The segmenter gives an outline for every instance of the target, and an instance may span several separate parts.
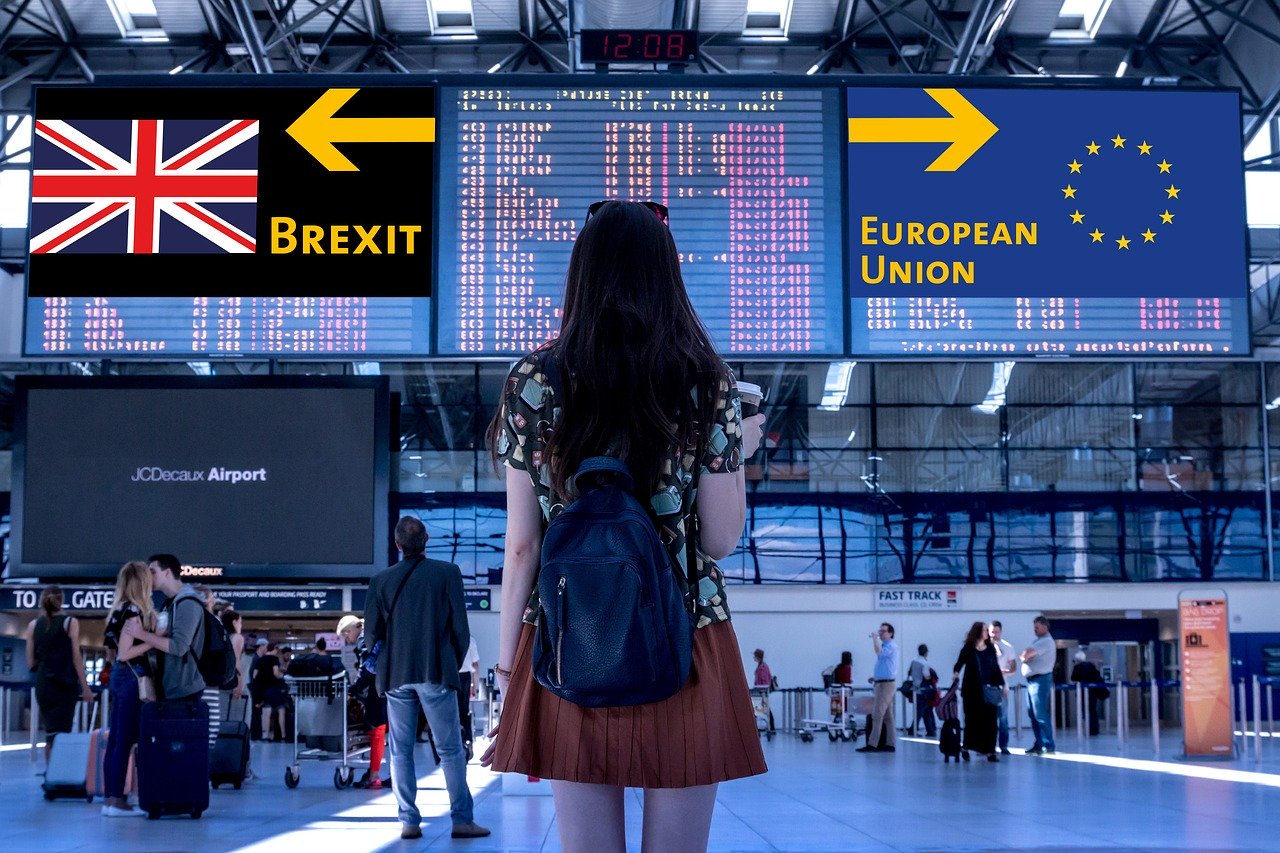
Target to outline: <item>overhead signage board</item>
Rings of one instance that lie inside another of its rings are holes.
[[[321,297],[430,295],[436,90],[431,87],[250,86],[220,87],[171,85],[151,88],[87,86],[39,88],[36,98],[28,287],[30,297]]]
[[[1238,93],[1225,91],[855,87],[847,90],[848,223],[854,354],[1012,357],[1045,356],[1240,355],[1248,352],[1244,194]]]
[[[479,588],[473,587],[467,587],[463,589],[465,609],[469,611],[489,611],[491,607],[491,590],[486,587]],[[351,611],[355,613],[364,613],[367,603],[367,588],[357,588],[352,590],[351,603]]]

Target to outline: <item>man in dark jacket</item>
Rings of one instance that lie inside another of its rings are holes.
[[[1089,735],[1098,737],[1100,728],[1099,723],[1101,709],[1104,702],[1111,695],[1108,687],[1087,687],[1085,693],[1086,711]],[[1088,685],[1103,683],[1103,677],[1094,663],[1088,660],[1085,651],[1078,651],[1074,657],[1075,663],[1071,675],[1071,681]]]
[[[460,570],[453,564],[424,558],[427,533],[420,519],[406,515],[396,525],[394,538],[403,560],[371,578],[365,614],[367,636],[382,641],[376,662],[376,690],[386,696],[392,780],[402,826],[401,838],[421,838],[421,814],[416,805],[417,777],[414,761],[418,708],[423,710],[434,733],[451,805],[452,838],[486,837],[490,830],[473,823],[473,800],[466,781],[466,760],[461,734],[456,693],[460,685],[458,673],[470,640]]]

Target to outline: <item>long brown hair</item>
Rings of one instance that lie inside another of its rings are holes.
[[[60,586],[54,584],[45,587],[41,594],[40,605],[50,620],[63,608],[64,598],[63,592]]]
[[[728,380],[728,371],[689,300],[680,269],[678,249],[668,228],[652,211],[638,203],[618,201],[604,205],[582,228],[573,247],[567,274],[559,339],[545,348],[549,371],[558,376],[556,402],[561,414],[546,445],[552,485],[558,496],[569,497],[568,481],[584,459],[607,451],[627,461],[642,495],[657,491],[674,447],[696,447],[700,438],[710,434],[720,383]],[[502,408],[488,427],[488,443],[495,456]],[[699,398],[690,396],[696,386]]]
[[[972,625],[967,634],[965,640],[965,645],[968,646],[976,647],[977,643],[982,640],[984,630],[986,630],[986,623],[981,621],[975,621]]]

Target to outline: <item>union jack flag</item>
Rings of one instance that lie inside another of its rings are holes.
[[[35,123],[30,253],[189,254],[254,253],[256,244],[257,158],[259,122],[255,120],[40,120]]]

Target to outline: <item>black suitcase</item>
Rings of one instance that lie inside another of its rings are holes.
[[[876,745],[877,748],[885,748],[888,744],[888,727],[887,722],[881,727],[881,735],[879,741]],[[870,734],[873,723],[873,715],[867,715],[865,721],[866,727],[864,731],[865,744],[870,745]]]
[[[187,814],[198,819],[209,806],[209,711],[206,703],[198,700],[193,702],[182,701],[146,703],[142,706],[137,761],[139,807],[153,820],[167,814]]]
[[[241,788],[247,772],[250,751],[249,728],[246,723],[237,720],[221,722],[219,732],[210,756],[210,767],[209,778],[213,788],[218,789],[222,783],[230,784],[237,790]]]
[[[942,722],[939,740],[939,750],[944,756],[944,763],[949,763],[951,758],[959,759],[962,751],[961,728],[959,720],[955,719],[947,719]]]

